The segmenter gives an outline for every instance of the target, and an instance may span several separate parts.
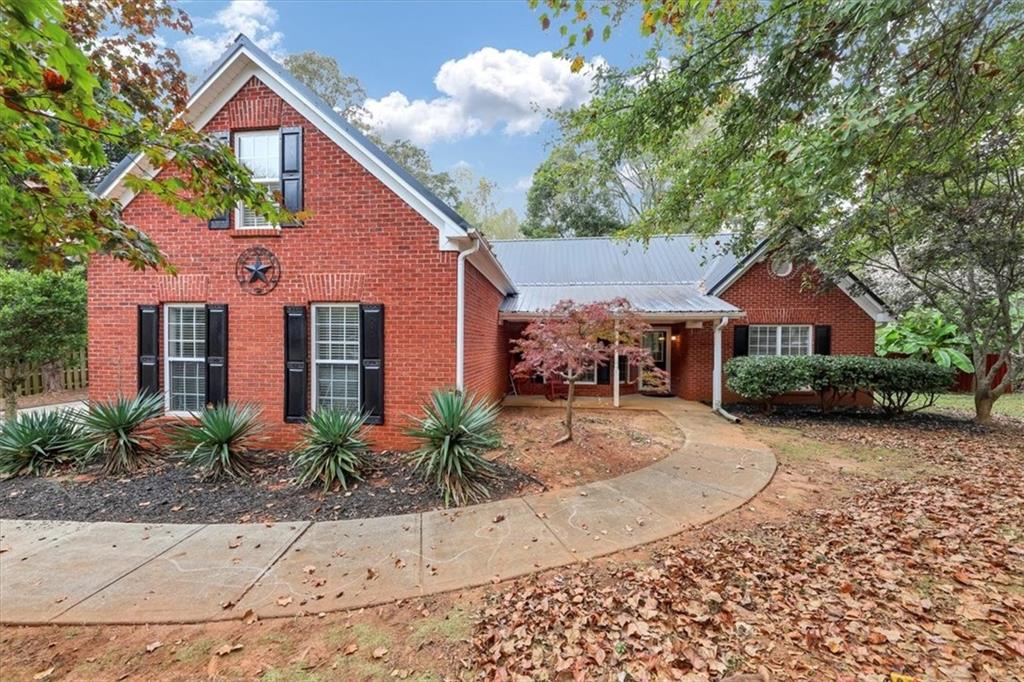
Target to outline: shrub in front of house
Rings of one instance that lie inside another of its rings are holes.
[[[32,475],[44,475],[56,468],[75,460],[75,445],[79,437],[79,429],[72,416],[63,410],[43,413],[24,413],[0,427],[0,475],[7,476]]]
[[[487,482],[496,476],[495,466],[483,457],[483,453],[500,445],[501,440],[496,427],[496,419],[500,408],[496,403],[476,399],[471,395],[456,391],[435,390],[427,404],[423,407],[424,416],[415,419],[416,426],[408,430],[408,434],[422,442],[421,446],[409,456],[413,468],[440,491],[446,506],[453,504],[462,505],[489,497]]]
[[[90,403],[86,411],[76,417],[82,431],[75,448],[84,463],[98,457],[103,459],[103,472],[110,475],[121,475],[134,472],[156,461],[156,448],[151,437],[146,431],[146,423],[164,413],[164,399],[160,394],[142,393],[133,397],[120,397],[113,400]]]
[[[826,410],[844,398],[856,396],[859,392],[870,393],[875,403],[888,415],[893,416],[907,412],[912,403],[915,411],[933,404],[936,395],[949,389],[954,380],[954,370],[918,360],[881,358],[868,356],[801,355],[797,356],[754,356],[734,358],[725,365],[728,388],[745,398],[762,404],[766,412],[770,412],[776,399],[787,393],[810,390],[817,394],[821,408]]]
[[[362,473],[370,464],[370,451],[365,432],[365,416],[358,413],[329,409],[319,409],[311,414],[303,430],[302,441],[293,454],[293,463],[298,472],[297,484],[301,486],[322,484],[325,493],[337,483],[343,488],[347,488],[351,480],[362,480]]]
[[[191,420],[183,420],[174,430],[173,439],[185,462],[201,471],[204,478],[215,479],[226,477],[238,480],[250,478],[260,460],[253,448],[261,438],[263,426],[260,420],[260,409],[250,404],[237,405],[228,403],[205,408],[192,416]]]

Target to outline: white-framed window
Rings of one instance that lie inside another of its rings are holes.
[[[314,304],[312,309],[313,409],[328,408],[346,411],[360,411],[360,309],[358,304]]]
[[[576,383],[579,384],[597,384],[597,366],[595,365],[586,370],[579,373]]]
[[[254,182],[267,188],[269,194],[281,192],[280,163],[281,144],[279,130],[244,132],[235,133],[235,156],[252,171]],[[236,212],[236,228],[243,229],[273,228],[277,227],[265,217],[240,204]]]
[[[204,304],[166,304],[164,319],[165,359],[165,406],[168,412],[177,413],[197,411],[204,407],[206,396],[206,310]]]
[[[749,325],[748,354],[752,356],[767,355],[810,355],[813,351],[812,337],[813,329],[811,325]]]

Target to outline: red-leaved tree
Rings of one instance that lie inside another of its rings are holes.
[[[573,440],[573,406],[576,381],[610,363],[616,355],[627,358],[628,367],[637,367],[646,387],[664,385],[668,379],[666,373],[654,365],[653,357],[643,345],[643,333],[650,328],[624,298],[580,305],[572,300],[562,300],[526,327],[521,338],[513,340],[513,349],[522,356],[512,371],[519,377],[543,376],[546,381],[561,380],[568,385],[565,420],[565,433],[555,444]]]

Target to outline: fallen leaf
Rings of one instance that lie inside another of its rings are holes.
[[[280,597],[276,600],[278,605],[284,607],[290,605],[293,601],[293,599],[290,595],[285,597]]]
[[[379,647],[374,649],[371,656],[375,659],[380,659],[385,657],[388,653],[388,649],[384,647]]]
[[[55,667],[50,667],[50,668],[35,674],[32,679],[35,680],[43,680],[48,678],[55,671]]]
[[[154,641],[146,646],[146,652],[151,653],[164,645],[159,641]]]
[[[217,648],[214,653],[218,656],[222,657],[227,655],[233,652],[243,649],[243,644],[234,643],[236,644],[225,644]]]

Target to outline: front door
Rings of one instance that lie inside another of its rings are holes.
[[[655,327],[643,334],[643,342],[644,346],[650,353],[656,367],[666,372],[670,372],[670,364],[669,341],[671,337],[671,330],[668,328],[659,328]],[[670,390],[667,385],[658,391],[666,394]],[[641,380],[641,390],[647,390],[643,385]]]

